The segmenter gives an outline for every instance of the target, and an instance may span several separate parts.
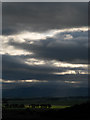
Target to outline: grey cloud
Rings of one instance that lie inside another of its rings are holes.
[[[15,32],[17,32],[25,30],[40,32],[45,31],[51,29],[59,29],[67,27],[72,27],[87,26],[88,24],[88,3],[65,3],[67,2],[63,3],[25,3],[21,2],[23,3],[3,3],[3,18],[2,16],[3,22],[3,34],[15,34]]]
[[[6,55],[5,55],[1,58],[3,58],[2,70],[3,74],[2,77],[3,75],[3,79],[9,80],[13,80],[13,79],[17,80],[22,79],[20,80],[25,79],[38,79],[42,80],[48,77],[49,78],[51,76],[53,75],[48,75],[52,72],[58,71],[56,70],[58,69],[51,67],[45,66],[41,67],[43,66],[30,66],[26,64],[25,63],[20,61],[20,59],[16,58],[16,55],[15,57]],[[63,71],[62,69],[61,71]]]
[[[23,83],[24,87],[20,84],[4,84],[3,82],[3,88],[6,87],[10,87],[12,88],[10,91],[6,89],[7,90],[3,90],[3,97],[18,97],[16,96],[23,97],[27,97],[31,96],[29,97],[44,96],[64,96],[77,95],[75,96],[82,95],[87,95],[87,85],[88,75],[86,74],[81,75],[77,74],[77,75],[72,74],[68,75],[56,75],[51,73],[54,72],[64,72],[67,70],[84,70],[84,68],[60,68],[62,67],[57,68],[52,66],[52,67],[48,65],[44,66],[31,66],[24,63],[25,58],[32,58],[48,60],[57,60],[72,63],[87,63],[88,53],[88,48],[84,45],[87,44],[86,41],[87,32],[82,32],[72,33],[66,32],[68,33],[61,33],[64,34],[70,34],[74,37],[73,41],[63,41],[63,38],[59,37],[62,35],[58,34],[55,37],[57,38],[47,38],[47,39],[42,41],[42,40],[38,41],[31,45],[27,42],[23,43],[18,43],[13,40],[13,39],[9,41],[7,45],[10,45],[15,47],[15,49],[22,49],[35,53],[32,55],[21,55],[23,56],[17,55],[18,56],[3,55],[2,60],[3,60],[2,65],[2,77],[5,81],[10,80],[25,80],[34,79],[44,81],[42,80],[47,80],[48,82],[44,84],[42,83],[35,83],[35,85],[32,85],[32,83]],[[3,35],[9,35],[19,33],[25,30],[29,31],[42,32],[52,29],[56,29],[69,28],[87,26],[88,24],[88,3],[68,3],[64,2],[66,3],[3,3],[2,19]],[[64,83],[65,79],[67,81],[79,81],[81,82],[79,88],[73,88],[76,87],[69,84]],[[59,85],[56,81],[60,81]],[[11,87],[15,85],[14,89]],[[28,88],[27,85],[28,84]]]
[[[44,80],[51,81],[55,81],[60,80],[58,81],[71,80],[79,80],[84,81],[82,80],[87,80],[87,75],[57,75],[51,73],[53,72],[62,72],[68,70],[66,69],[71,69],[69,68],[60,68],[58,69],[53,67],[47,66],[46,67],[44,66],[40,67],[42,66],[30,66],[20,61],[18,61],[20,60],[16,58],[16,55],[15,57],[6,55],[6,57],[4,54],[3,58],[2,71],[3,75],[2,73],[2,78],[5,80],[23,80],[34,79],[43,81]],[[82,68],[77,68],[77,70],[80,69]],[[76,68],[75,69],[76,71]]]
[[[36,58],[50,60],[57,60],[66,62],[73,63],[87,64],[88,62],[88,47],[87,43],[88,44],[87,34],[86,32],[84,33],[83,31],[82,35],[80,32],[80,36],[77,37],[77,32],[75,36],[75,34],[76,33],[71,33],[72,36],[74,34],[74,38],[71,40],[65,40],[57,34],[56,37],[57,38],[48,38],[45,40],[41,40],[37,41],[33,44],[29,44],[28,42],[22,43],[15,42],[13,39],[8,42],[8,45],[12,45],[13,46],[17,49],[23,49],[27,51],[34,52],[34,53],[33,57]]]

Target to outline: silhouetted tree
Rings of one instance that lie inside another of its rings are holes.
[[[47,104],[47,107],[50,108],[52,107],[51,104]]]
[[[34,108],[35,108],[35,104],[31,104],[31,107]]]
[[[9,104],[5,104],[5,107],[8,108],[9,106]]]
[[[47,108],[47,104],[41,104],[41,106],[40,104],[41,108]]]
[[[24,104],[20,104],[19,106],[20,108],[24,108],[25,107]]]

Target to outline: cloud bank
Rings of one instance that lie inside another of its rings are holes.
[[[0,54],[2,54],[2,60],[3,58],[2,67],[3,76],[2,74],[3,90],[8,89],[11,84],[11,89],[16,89],[19,87],[24,90],[24,87],[26,90],[26,86],[29,85],[27,89],[33,91],[35,89],[31,87],[33,84],[36,90],[39,84],[40,89],[45,84],[45,88],[51,85],[50,89],[57,91],[53,85],[54,83],[58,84],[62,88],[58,90],[64,89],[62,90],[64,90],[66,86],[70,94],[71,89],[76,89],[77,87],[82,89],[86,89],[87,88],[88,76],[88,26],[87,28],[88,22],[88,3],[3,3],[3,36],[0,36],[2,40],[3,47],[1,51],[0,49]],[[15,86],[14,88],[12,87]]]

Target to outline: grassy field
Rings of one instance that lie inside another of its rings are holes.
[[[52,107],[50,108],[55,109],[63,109],[69,107],[71,106],[66,106],[62,105],[64,106],[56,105],[52,105]]]
[[[40,108],[34,109],[25,109],[28,107],[26,106],[25,105],[26,108],[18,109],[20,108],[16,109],[18,108],[14,109],[16,108],[12,109],[14,108],[8,109],[10,108],[5,109],[4,108],[2,112],[3,118],[2,120],[49,120],[47,119],[52,120],[52,119],[57,120],[68,120],[66,119],[73,120],[89,120],[88,117],[89,113],[88,111],[88,107],[90,107],[90,103],[88,102],[89,103],[84,103],[80,105],[78,105],[71,107],[66,108],[67,106],[52,105],[52,108],[48,109],[38,109]],[[64,109],[61,109],[62,108]]]
[[[3,102],[3,108],[6,108],[4,107],[6,103],[5,102],[6,100],[8,104],[24,104],[26,110],[27,107],[28,108],[29,108],[29,104],[51,104],[52,108],[51,106],[51,109],[62,109],[73,106],[77,104],[78,104],[78,105],[83,103],[87,101],[88,99],[85,97],[69,97],[65,98],[36,98],[22,99],[4,99]],[[16,108],[9,108],[12,109],[16,109]],[[17,108],[17,110],[18,109],[20,108]]]
[[[52,105],[51,109],[63,109],[69,107],[71,106],[66,106],[62,105],[64,106],[56,105]],[[25,105],[25,108],[29,108],[29,106],[27,105]]]
[[[62,109],[67,108],[72,106],[66,106],[62,105],[64,106],[56,105],[52,105],[50,109]],[[16,109],[28,109],[26,108],[33,109],[28,106],[30,105],[25,105],[25,107],[23,108],[6,108],[7,109],[13,109],[11,110]],[[34,108],[36,109],[40,109],[40,107],[38,108]],[[3,104],[3,108],[5,108],[5,107]]]
[[[64,98],[36,98],[22,99],[6,99],[9,104],[23,104],[27,105],[32,104],[48,104],[62,106],[71,106],[76,104],[80,104],[85,102],[89,99],[86,97],[68,97]],[[4,105],[4,102],[3,103]]]

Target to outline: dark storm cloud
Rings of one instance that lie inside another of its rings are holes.
[[[7,73],[8,73],[9,76],[9,73],[12,77],[14,71],[14,75],[15,73],[16,78],[20,76],[23,76],[21,78],[23,79],[24,74],[26,76],[24,77],[31,76],[29,75],[34,76],[31,74],[44,74],[42,73],[47,74],[51,72],[55,72],[57,69],[53,67],[43,66],[33,66],[35,65],[32,66],[28,65],[23,62],[22,61],[21,59],[22,55],[21,57],[15,56],[3,55],[2,57],[3,63],[2,61],[3,68],[2,69],[4,74]],[[19,75],[16,76],[17,73]],[[19,77],[18,79],[20,79]]]
[[[83,33],[80,37],[73,38],[72,40],[64,40],[63,38],[59,38],[61,37],[54,39],[56,38],[48,38],[45,40],[36,41],[34,44],[28,44],[27,42],[25,43],[19,43],[14,41],[13,39],[8,42],[8,45],[12,45],[13,46],[17,49],[23,49],[30,52],[32,52],[35,54],[31,57],[42,59],[51,60],[56,60],[72,63],[77,63],[84,64],[88,63],[88,53],[87,40],[87,36],[85,36],[85,34],[83,38]]]
[[[51,81],[55,81],[60,80],[58,81],[71,80],[80,80],[82,81],[87,79],[87,75],[56,75],[51,73],[54,72],[63,72],[69,69],[71,68],[68,68],[56,68],[48,66],[31,66],[24,63],[19,60],[19,58],[16,58],[16,55],[15,57],[6,55],[3,55],[2,71],[3,75],[2,73],[2,78],[5,80],[27,80],[34,79],[43,81],[44,80]],[[78,68],[76,69],[72,68],[70,69],[73,70],[78,70],[78,69],[81,70],[79,69],[83,70],[83,68]]]
[[[3,18],[3,34],[15,34],[15,32],[19,32],[25,30],[40,32],[45,31],[51,29],[59,29],[69,27],[73,27],[86,26],[88,23],[88,3],[3,3],[3,14],[2,20]]]
[[[3,79],[10,80],[20,80],[24,79],[22,80],[26,79],[24,80],[31,79],[38,79],[43,80],[48,77],[50,77],[53,75],[47,75],[51,72],[55,72],[56,71],[55,69],[51,67],[52,68],[48,67],[44,66],[45,67],[35,66],[30,66],[20,61],[15,57],[10,56],[6,55],[2,57],[3,59],[3,65],[2,63],[3,69],[2,67],[3,75]]]
[[[88,25],[88,3],[53,3],[27,3],[23,2],[25,3],[3,3],[3,11],[2,15],[3,15],[2,19],[3,35],[9,35],[14,34],[14,35],[10,37],[4,38],[6,36],[3,36],[3,41],[5,52],[3,49],[2,64],[2,69],[3,89],[3,96],[6,97],[36,97],[40,96],[44,97],[49,96],[55,97],[56,96],[70,96],[75,95],[77,96],[82,95],[87,95],[87,85],[88,75],[86,74],[71,74],[59,75],[54,73],[56,73],[65,72],[69,70],[72,70],[78,73],[79,69],[83,72],[87,72],[87,68],[81,67],[57,67],[52,65],[50,61],[55,60],[60,62],[77,63],[83,64],[87,63],[88,56],[87,39],[87,31],[76,31],[71,32],[67,31],[68,32],[59,33],[53,36],[52,38],[48,37],[47,36],[45,40],[32,40],[28,38],[22,43],[23,39],[22,37],[20,42],[19,39],[16,34],[22,32],[25,30],[28,32],[43,32],[45,36],[48,32],[47,30],[56,29],[70,28],[86,26]],[[29,65],[25,63],[30,58],[47,61],[48,62],[43,65]],[[40,82],[23,83],[19,81],[22,80],[40,80]],[[70,35],[73,37],[71,41],[70,39],[66,40],[64,39],[63,35]],[[34,54],[25,55],[26,50],[27,51],[31,53],[31,52]],[[4,82],[8,82],[8,80],[12,82],[16,81],[16,83],[4,83]],[[24,51],[19,54],[19,49]],[[14,57],[14,53],[16,49],[16,54]],[[33,44],[30,44],[30,40],[31,42],[33,41]],[[45,83],[44,82],[44,81],[49,81]],[[18,35],[22,35],[20,37],[23,35],[19,34]]]

